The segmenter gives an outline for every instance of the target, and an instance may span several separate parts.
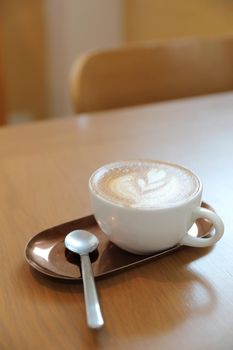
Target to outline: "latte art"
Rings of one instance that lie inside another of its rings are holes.
[[[93,177],[91,184],[95,192],[107,200],[122,206],[137,208],[158,208],[173,205],[186,199],[193,195],[199,189],[199,181],[191,172],[181,167],[167,163],[152,161],[130,161],[111,164],[110,166],[101,168]]]

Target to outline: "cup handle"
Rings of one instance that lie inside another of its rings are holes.
[[[199,207],[198,207],[194,209],[193,214],[193,220],[200,218],[208,219],[208,220],[214,224],[215,230],[214,234],[209,238],[205,238],[195,237],[192,236],[187,233],[185,235],[182,239],[180,243],[183,245],[191,246],[196,247],[206,247],[215,244],[222,236],[224,232],[224,225],[220,217],[215,213],[207,209]]]

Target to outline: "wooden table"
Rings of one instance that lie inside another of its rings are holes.
[[[0,129],[0,255],[1,259],[0,282],[0,350],[55,349],[111,349],[115,350],[162,349],[218,349],[225,350],[233,348],[233,219],[231,203],[233,196],[233,92],[174,101],[62,119]],[[33,273],[24,260],[24,247],[28,240],[38,232],[52,226],[90,214],[87,184],[91,172],[102,164],[116,159],[150,158],[167,160],[185,165],[201,176],[204,186],[204,199],[215,208],[224,221],[226,228],[224,238],[212,249],[184,248],[176,253],[139,267],[98,281],[97,285],[106,323],[101,331],[91,331],[86,327],[82,287],[81,283],[66,283],[48,278],[39,273]]]

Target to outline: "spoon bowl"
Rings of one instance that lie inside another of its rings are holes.
[[[82,230],[74,230],[67,235],[65,239],[65,247],[74,253],[76,253],[80,255],[84,255],[88,254],[92,252],[98,247],[99,243],[99,241],[97,237],[88,231]]]

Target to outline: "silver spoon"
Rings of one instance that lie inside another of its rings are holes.
[[[81,258],[81,264],[82,276],[84,288],[84,295],[86,310],[87,323],[90,328],[95,329],[102,327],[104,323],[100,307],[97,293],[94,278],[91,264],[89,256],[89,253],[93,251],[98,247],[99,241],[97,237],[91,233],[87,231],[83,230],[74,230],[67,235],[65,239],[65,244],[66,248],[75,253],[79,254]]]

